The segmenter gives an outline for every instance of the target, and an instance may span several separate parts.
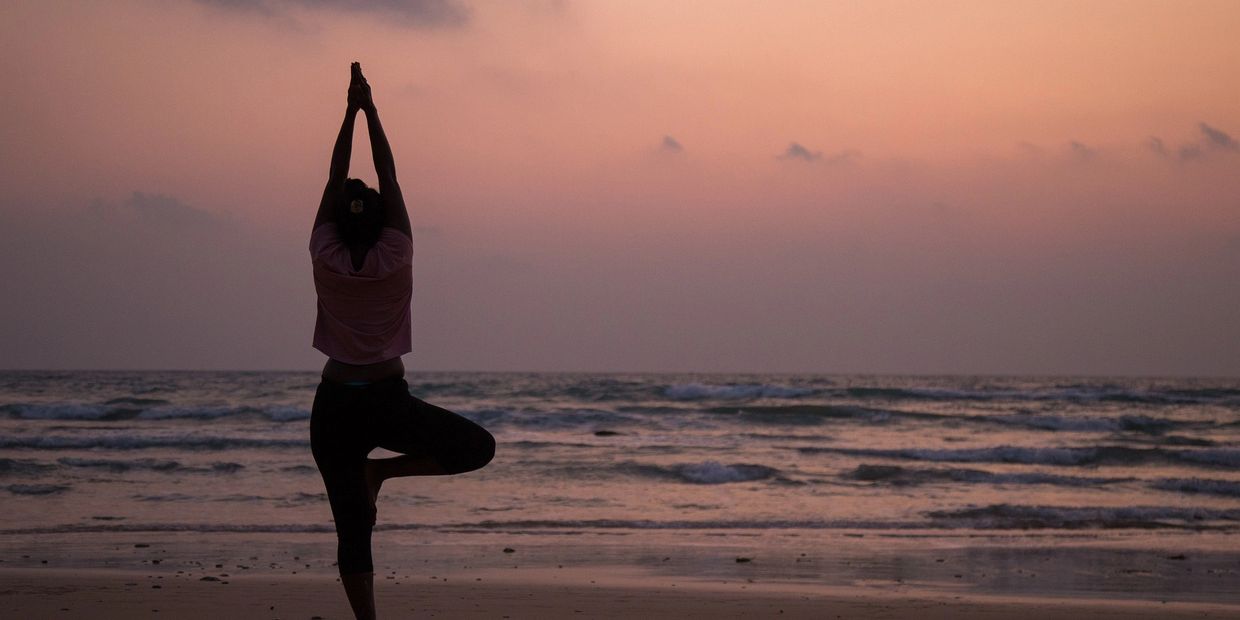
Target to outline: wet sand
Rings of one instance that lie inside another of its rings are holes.
[[[495,618],[737,618],[742,617],[821,618],[1014,619],[1143,618],[1240,618],[1240,605],[1134,602],[1111,599],[1019,598],[923,591],[911,587],[898,590],[831,588],[802,584],[680,580],[644,576],[621,570],[592,569],[587,571],[480,571],[450,575],[390,575],[377,579],[377,597],[381,617]],[[315,618],[351,618],[344,596],[334,577],[315,575],[156,574],[115,570],[0,568],[0,616],[12,618],[175,618],[182,619]]]

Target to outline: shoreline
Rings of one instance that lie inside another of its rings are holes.
[[[817,596],[824,593],[875,596],[1043,601],[1105,601],[1157,606],[1166,604],[1235,605],[1233,584],[1240,575],[1240,552],[1229,550],[1230,538],[1207,535],[1169,539],[1150,535],[1058,540],[1044,536],[949,540],[917,538],[881,539],[843,534],[811,540],[800,536],[714,537],[648,533],[600,537],[518,534],[510,532],[457,533],[429,536],[387,532],[375,537],[375,567],[381,581],[416,583],[447,577],[459,582],[482,580],[487,583],[606,585],[646,590],[673,585],[680,590],[731,590]],[[204,577],[249,581],[269,579],[335,579],[335,539],[329,534],[300,534],[274,538],[262,533],[147,532],[1,536],[0,575],[95,575],[111,581],[119,574],[175,584]]]
[[[504,618],[720,618],[761,616],[787,618],[901,618],[917,616],[920,620],[1027,618],[1062,620],[1081,618],[1240,618],[1240,605],[1174,602],[1157,603],[1104,599],[996,596],[966,593],[953,594],[910,588],[901,590],[735,581],[722,582],[649,576],[621,568],[594,567],[588,570],[558,571],[543,569],[512,571],[492,569],[445,575],[376,575],[376,598],[381,615],[389,617]],[[0,612],[11,618],[130,618],[139,617],[188,618],[348,618],[352,616],[336,578],[324,575],[158,575],[140,571],[110,570],[0,568]]]

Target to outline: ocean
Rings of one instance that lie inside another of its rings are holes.
[[[504,564],[514,553],[472,557],[462,550],[528,544],[522,562],[551,566],[570,557],[657,567],[676,555],[680,570],[736,577],[738,570],[764,570],[763,577],[858,580],[863,576],[962,578],[951,559],[986,553],[988,565],[1025,562],[1050,552],[1063,567],[1102,555],[1137,572],[1057,581],[1051,591],[1106,588],[1212,600],[1240,585],[1240,379],[824,376],[820,375],[419,373],[406,375],[413,395],[464,415],[490,429],[498,440],[497,458],[482,471],[459,476],[389,480],[380,499],[375,559],[386,568],[410,569],[432,557]],[[40,562],[102,568],[121,565],[153,539],[184,555],[190,548],[291,564],[290,548],[307,557],[305,570],[333,571],[334,531],[323,488],[309,451],[308,419],[318,376],[313,372],[6,372],[0,373],[0,560],[7,567]],[[1200,573],[1190,581],[1141,581],[1182,567],[1187,551]],[[713,562],[714,549],[724,554],[749,554],[741,562]],[[416,552],[429,544],[457,550],[436,556]],[[763,554],[788,560],[741,568]]]

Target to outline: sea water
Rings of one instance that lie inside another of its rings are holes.
[[[1082,539],[1118,543],[1127,550],[1195,544],[1240,554],[1240,381],[1232,379],[822,376],[804,375],[417,373],[407,375],[412,394],[477,421],[497,436],[497,458],[483,470],[459,476],[389,481],[379,504],[379,532],[390,541],[462,540],[489,534],[598,541],[601,546],[746,543],[752,548],[794,540],[797,548],[820,551],[846,536],[856,551],[859,540],[905,539],[932,546],[963,537],[1005,541],[1005,547],[1080,546]],[[93,534],[134,538],[179,532],[226,545],[229,534],[248,534],[265,541],[332,538],[331,513],[309,450],[309,413],[319,378],[315,372],[20,372],[0,372],[0,542],[11,550],[60,545],[81,550]]]

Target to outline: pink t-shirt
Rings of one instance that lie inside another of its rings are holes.
[[[312,261],[314,282],[318,300],[313,346],[334,360],[357,365],[375,363],[398,357],[411,351],[412,241],[406,234],[389,227],[383,228],[377,242],[367,254],[360,270],[353,269],[348,249],[338,235],[336,224],[321,224],[312,231],[309,247]]]

